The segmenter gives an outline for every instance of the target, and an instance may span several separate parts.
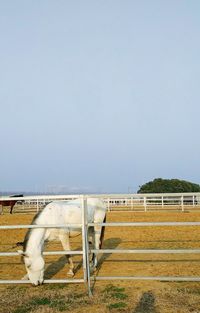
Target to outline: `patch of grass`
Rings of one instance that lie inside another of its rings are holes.
[[[68,288],[67,284],[46,284],[45,287],[45,289],[52,290],[56,290],[67,289]]]
[[[112,302],[112,300],[124,300],[128,298],[128,296],[125,292],[125,288],[121,287],[118,287],[111,284],[109,284],[103,291],[104,297],[105,295],[106,301],[109,297],[110,298]],[[124,302],[115,302],[108,305],[107,306],[109,310],[116,309],[122,309],[126,307],[128,305]]]
[[[12,286],[8,286],[7,289],[8,290],[14,290],[12,291],[16,290],[17,291],[26,290],[27,288],[28,287],[24,286],[16,285],[18,286],[14,285],[10,285]]]
[[[111,284],[110,284],[107,286],[106,287],[103,291],[103,293],[107,292],[105,293],[118,292],[124,292],[125,290],[126,289],[122,287],[118,287]]]
[[[114,309],[122,309],[126,307],[128,305],[126,303],[122,302],[118,302],[116,303],[110,304],[106,307],[109,307],[107,308],[111,310]]]
[[[7,287],[8,290],[12,290],[16,289],[16,286],[15,285],[11,285]]]
[[[48,307],[59,309],[57,310],[61,311],[67,310],[67,302],[62,298],[58,299],[43,297],[44,298],[36,297],[30,301],[22,306],[17,308],[13,313],[27,313],[32,310],[40,306],[50,306]]]
[[[87,294],[85,293],[70,293],[72,294],[68,294],[68,299],[66,300],[68,304],[72,306],[76,305],[80,305],[83,306],[91,303],[91,299],[89,299]]]
[[[20,307],[16,309],[13,313],[27,313],[31,310],[28,308],[24,307]]]
[[[49,306],[52,308],[56,308],[57,310],[61,311],[61,312],[69,309],[69,303],[68,303],[63,299],[55,299],[57,300],[52,300]]]
[[[19,286],[11,286],[7,287],[8,292],[12,291],[10,292],[17,294],[21,294],[25,293],[27,289],[26,286],[21,286],[17,285]]]
[[[127,296],[129,295],[122,293],[118,292],[120,293],[114,293],[113,292],[112,297],[116,299],[123,300],[129,297]]]
[[[32,305],[35,306],[45,305],[49,305],[51,304],[51,300],[48,298],[33,298],[31,302],[29,303],[32,307]]]
[[[27,313],[41,306],[46,306],[50,308],[53,308],[61,312],[69,310],[74,306],[78,304],[81,305],[85,305],[89,303],[89,299],[85,297],[85,294],[81,293],[77,293],[70,294],[66,297],[67,296],[62,296],[57,293],[53,295],[55,296],[45,297],[35,297],[33,298],[29,301],[16,309],[13,313]]]

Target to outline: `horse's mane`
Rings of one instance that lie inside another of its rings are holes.
[[[27,232],[26,233],[23,244],[23,252],[27,251],[26,250],[27,244],[29,240],[31,234],[33,230],[33,228],[29,228]],[[32,220],[31,225],[35,225],[36,223],[37,218],[38,218],[42,211],[41,211],[37,213]]]

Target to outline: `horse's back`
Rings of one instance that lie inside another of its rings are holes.
[[[75,223],[81,223],[82,217],[82,203],[81,199],[73,199],[75,200],[63,201],[54,201],[48,204],[39,215],[36,221],[36,223],[60,224]],[[106,207],[104,203],[101,199],[95,198],[87,198],[87,207],[88,221],[93,222],[97,222],[103,220],[106,212]]]

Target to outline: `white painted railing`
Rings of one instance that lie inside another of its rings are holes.
[[[200,193],[161,193],[159,194],[115,194],[85,195],[85,197],[97,197],[103,199],[107,205],[108,210],[141,210],[145,211],[169,209],[177,209],[183,211],[186,209],[193,209],[200,208]],[[82,195],[37,195],[33,196],[16,197],[14,198],[6,196],[7,197],[0,197],[0,201],[7,201],[14,200],[23,201],[22,206],[22,210],[26,208],[31,208],[38,211],[42,208],[48,203],[52,201],[58,200],[68,200],[78,198]]]

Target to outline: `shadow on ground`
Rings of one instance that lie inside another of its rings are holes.
[[[155,297],[152,292],[148,291],[149,292],[144,292],[139,302],[136,307],[132,313],[157,313],[156,309],[155,308]]]
[[[50,279],[54,276],[60,271],[64,268],[67,262],[67,258],[66,256],[62,256],[55,262],[54,262],[47,267],[44,275],[45,279]],[[114,249],[121,243],[121,239],[119,238],[111,238],[104,241],[103,246],[102,248],[107,249],[105,248],[110,248]],[[111,254],[104,253],[99,257],[97,273],[96,273],[97,275],[103,263]],[[74,262],[75,266],[74,272],[75,274],[81,269],[82,265],[82,261],[80,262]],[[81,247],[80,247],[76,250],[80,250],[83,248]]]
[[[61,257],[55,262],[54,262],[47,267],[44,274],[44,279],[49,279],[53,278],[56,274],[64,268],[66,264],[68,264],[67,258],[65,255]],[[82,261],[80,262],[74,262],[74,266],[75,266],[74,270],[74,274],[75,274],[81,269],[82,265]],[[70,277],[67,277],[67,273],[68,269],[66,269],[66,279]],[[80,250],[83,248],[81,247],[76,250]]]
[[[123,241],[119,238],[110,238],[106,240],[103,243],[102,249],[114,249],[118,247],[118,245]],[[106,253],[102,254],[100,258],[97,259],[99,259],[98,264],[98,268],[97,273],[100,270],[101,266],[106,259],[108,259],[111,254],[112,253]]]

